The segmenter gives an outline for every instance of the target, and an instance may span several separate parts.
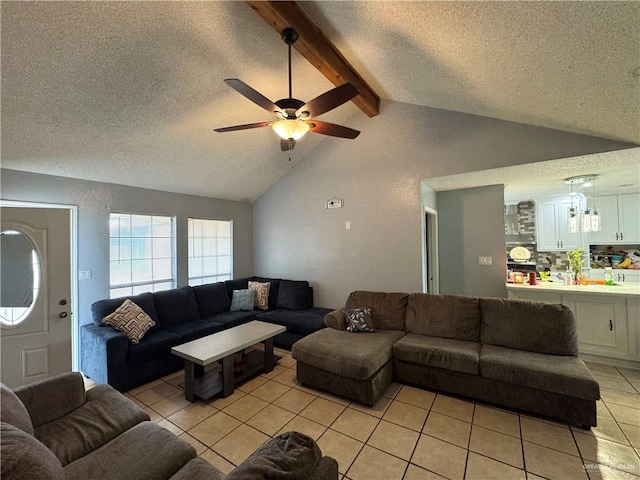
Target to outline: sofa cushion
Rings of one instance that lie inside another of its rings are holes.
[[[228,297],[231,301],[233,294],[233,290],[239,290],[248,289],[248,281],[254,278],[242,278],[238,279],[229,280],[224,282]]]
[[[225,480],[253,480],[276,479],[312,479],[314,471],[319,462],[322,455],[319,447],[313,439],[302,433],[291,431],[279,435],[270,440],[252,454],[227,476]]]
[[[170,355],[170,351],[172,347],[184,342],[181,336],[175,333],[165,330],[159,330],[161,331],[149,332],[140,344],[131,344],[127,352],[127,365],[138,365],[157,358]]]
[[[190,460],[196,457],[195,449],[166,429],[152,422],[143,422],[136,425],[100,448],[70,464],[65,467],[66,480],[84,480],[88,479],[119,480],[126,479],[147,480],[164,479],[168,478]]]
[[[426,336],[413,333],[408,333],[394,344],[393,351],[394,358],[403,361],[459,372],[477,375],[479,370],[480,343],[443,338]]]
[[[230,304],[230,300],[224,282],[216,282],[218,283],[207,284],[193,287],[193,291],[196,298],[200,317],[203,318],[229,310]]]
[[[155,322],[137,305],[127,298],[121,306],[112,313],[103,318],[102,323],[109,325],[126,335],[133,344],[138,344],[150,328],[155,326]]]
[[[277,308],[282,308],[290,310],[302,310],[313,307],[308,303],[309,287],[309,283],[306,281],[281,280],[278,291]]]
[[[34,430],[39,426],[59,418],[84,405],[87,400],[84,381],[82,374],[78,372],[67,372],[37,381],[24,386],[16,387],[13,391],[24,405],[29,413]]]
[[[324,315],[331,310],[318,307],[314,307],[309,309],[297,311],[283,309],[279,309],[267,312],[256,313],[255,317],[259,320],[287,327],[287,332],[302,335],[307,335],[324,328]]]
[[[229,311],[227,312],[223,312],[213,316],[209,317],[205,320],[214,322],[223,325],[223,329],[234,327],[248,322],[256,318],[256,314],[252,311],[249,312],[245,311],[235,311],[233,312]]]
[[[452,295],[437,295],[416,293],[409,295],[406,316],[406,331],[424,335],[475,342],[479,342],[480,336],[480,314],[479,299],[475,297]]]
[[[58,480],[64,480],[65,476],[62,465],[49,449],[35,438],[24,431],[2,421],[0,425],[0,435],[1,439],[0,446],[0,477],[4,479],[17,480],[32,480],[37,479]]]
[[[127,398],[108,385],[98,385],[87,391],[87,402],[70,413],[56,420],[43,424],[35,429],[35,436],[54,453],[62,465],[66,465],[102,446],[138,423],[149,420],[149,415]]]
[[[220,323],[207,319],[200,319],[185,323],[176,325],[166,330],[177,334],[182,337],[182,342],[188,342],[204,336],[219,332],[224,329],[224,325]]]
[[[141,308],[157,324],[149,330],[157,330],[161,329],[160,321],[156,309],[153,294],[146,292],[135,296],[121,297],[113,299],[107,299],[94,302],[91,307],[93,323],[98,326],[104,327],[102,320],[104,317],[112,313],[127,299],[129,299]]]
[[[492,379],[512,384],[521,385],[537,389],[590,400],[596,400],[600,399],[598,383],[581,359],[573,356],[544,354],[490,345],[482,345],[480,356],[480,372],[482,376]]]
[[[188,286],[156,292],[153,295],[157,313],[165,330],[170,327],[181,323],[185,323],[200,318],[197,301],[192,288]]]
[[[249,289],[255,291],[254,307],[261,310],[269,310],[269,300],[270,282],[263,282],[249,281],[248,284]]]
[[[169,478],[169,480],[226,480],[226,475],[221,471],[213,466],[207,461],[199,457],[192,459]]]
[[[242,290],[234,290],[231,302],[230,309],[231,312],[238,311],[252,311],[254,307],[256,290],[246,289]]]
[[[366,380],[374,374],[392,358],[392,347],[395,342],[404,336],[405,332],[394,330],[381,330],[365,335],[353,335],[345,331],[339,331],[332,328],[325,328],[299,340],[292,346],[292,355],[297,361],[302,362],[314,367],[357,380]]]
[[[17,397],[15,393],[4,384],[0,384],[0,421],[7,423],[25,432],[30,435],[34,435],[34,430],[30,415],[21,400]]]
[[[373,322],[376,329],[404,330],[405,326],[405,317],[408,298],[408,294],[402,293],[368,292],[369,291],[354,291],[349,295],[345,306],[349,309],[353,308],[370,307],[371,309]]]
[[[554,355],[578,355],[578,350],[575,318],[572,311],[566,305],[495,298],[480,298],[481,320],[481,343],[494,345]]]
[[[282,279],[275,279],[255,276],[251,279],[257,282],[270,282],[269,297],[269,309],[277,309],[277,302],[279,289],[279,285]]]
[[[344,309],[343,313],[347,327],[346,330],[353,333],[360,332],[375,332],[375,327],[371,315],[371,309],[367,307],[367,308]]]

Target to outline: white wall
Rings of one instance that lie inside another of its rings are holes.
[[[477,296],[506,297],[506,267],[504,221],[504,185],[494,185],[493,186],[438,192],[437,199],[440,222],[439,237],[440,293],[463,294]],[[480,256],[492,258],[492,265],[479,265]]]
[[[234,277],[250,276],[253,272],[253,233],[252,206],[247,203],[213,199],[110,184],[29,173],[3,169],[1,173],[1,199],[8,200],[62,204],[78,206],[78,270],[92,270],[92,279],[78,282],[79,310],[76,314],[80,325],[91,322],[90,306],[94,301],[109,297],[109,212],[171,215],[176,217],[177,229],[177,261],[178,287],[188,284],[188,272],[187,217],[233,220],[234,229],[233,252]]]
[[[413,292],[422,290],[422,231],[421,180],[433,177],[619,149],[629,145],[608,140],[482,117],[395,102],[384,101],[380,115],[370,119],[359,113],[343,123],[362,132],[356,140],[326,139],[283,178],[254,203],[254,243],[255,273],[259,275],[310,280],[314,287],[316,305],[333,308],[342,306],[350,291],[358,289]],[[335,196],[345,200],[343,209],[325,210],[325,201]],[[439,215],[440,230],[448,220]],[[351,230],[345,230],[345,221],[351,221]]]

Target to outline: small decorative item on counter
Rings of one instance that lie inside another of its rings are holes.
[[[528,279],[529,285],[537,285],[536,276],[536,272],[529,272],[528,275]]]
[[[551,273],[551,272],[546,270],[542,272],[540,272],[540,278],[541,282],[549,282],[549,280]]]
[[[514,272],[514,283],[519,284],[523,284],[523,273],[521,272]]]
[[[580,284],[583,285],[588,285],[589,283],[589,269],[583,269],[581,273],[580,280]]]
[[[572,280],[572,276],[571,271],[568,267],[563,275],[563,278],[565,286],[569,286],[573,284]]]
[[[580,285],[580,279],[582,270],[582,266],[585,260],[583,257],[583,251],[582,247],[579,247],[574,250],[567,252],[567,257],[573,276],[573,284]]]
[[[614,285],[613,274],[612,269],[611,267],[607,267],[605,268],[604,277],[604,281],[605,285]]]

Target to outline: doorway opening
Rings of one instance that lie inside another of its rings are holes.
[[[423,227],[423,293],[439,294],[439,274],[438,251],[438,232],[437,211],[424,206]]]
[[[66,210],[68,213],[69,222],[70,262],[69,268],[71,273],[70,278],[71,295],[68,307],[72,313],[71,318],[71,368],[74,372],[80,370],[78,349],[79,339],[78,313],[78,296],[77,271],[77,229],[78,207],[74,205],[56,204],[33,202],[16,201],[0,199],[0,207],[4,207],[18,209],[25,209],[25,213],[32,209],[43,209]]]

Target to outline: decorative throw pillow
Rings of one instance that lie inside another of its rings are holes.
[[[121,306],[117,308],[114,312],[102,319],[102,323],[109,325],[125,334],[130,339],[131,343],[136,344],[140,341],[151,327],[155,326],[155,322],[137,305],[127,298]]]
[[[347,327],[347,331],[352,332],[375,332],[374,324],[371,317],[371,308],[355,308],[353,309],[344,309],[343,312]]]
[[[254,306],[255,298],[255,290],[247,289],[241,290],[234,290],[233,293],[230,309],[230,311],[249,311],[253,310]]]
[[[270,286],[270,282],[265,282],[265,283],[253,281],[249,281],[248,284],[249,289],[255,291],[255,295],[254,306],[262,310],[268,310],[268,305]]]

